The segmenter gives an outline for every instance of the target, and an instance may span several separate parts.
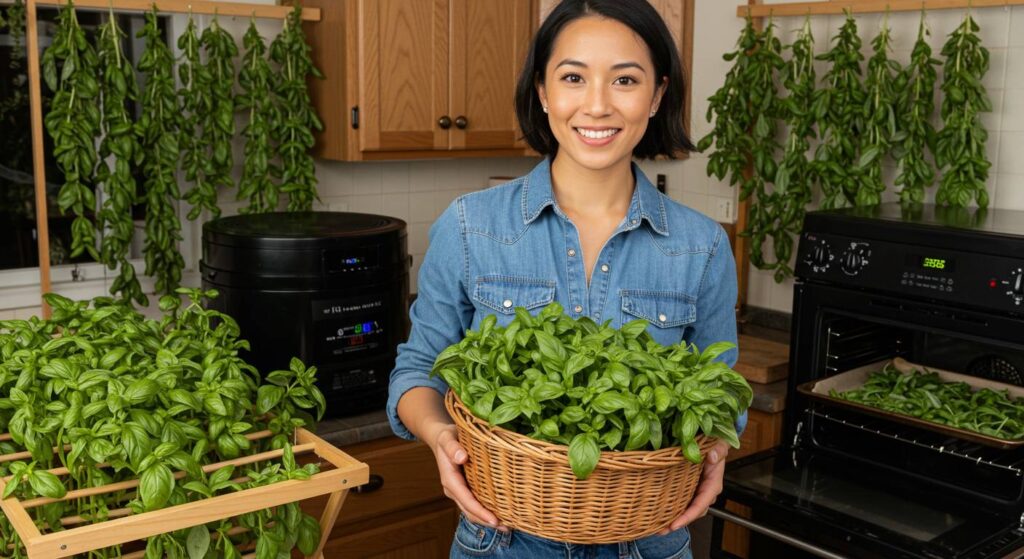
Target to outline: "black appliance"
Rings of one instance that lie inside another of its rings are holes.
[[[913,558],[980,559],[1024,556],[1024,448],[1000,449],[836,407],[798,393],[797,385],[897,356],[931,367],[1023,385],[1024,363],[1024,212],[887,204],[866,208],[811,212],[807,216],[798,248],[790,355],[791,363],[782,446],[729,464],[723,494],[713,509],[713,558],[734,557],[720,549],[724,519],[751,529],[750,558]],[[749,507],[752,515],[746,520],[723,508],[726,499]]]
[[[341,416],[384,408],[390,371],[394,365],[397,345],[405,340],[408,330],[409,272],[406,225],[401,219],[367,214],[332,212],[246,214],[213,220],[203,225],[203,257],[200,264],[204,289],[216,288],[221,294],[208,305],[233,317],[239,324],[241,337],[250,341],[251,351],[244,357],[262,373],[287,368],[292,356],[318,368],[318,384],[327,399],[327,416]]]

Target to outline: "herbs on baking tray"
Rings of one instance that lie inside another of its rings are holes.
[[[107,298],[81,303],[52,294],[44,296],[53,310],[52,319],[0,320],[0,433],[10,433],[11,440],[0,439],[0,476],[11,476],[2,496],[62,498],[71,491],[138,478],[138,491],[87,496],[44,504],[36,516],[41,528],[58,531],[70,516],[82,524],[161,508],[289,479],[307,479],[318,471],[316,464],[297,465],[288,445],[296,427],[312,426],[327,406],[315,382],[315,370],[294,359],[288,370],[270,372],[265,379],[239,357],[239,351],[248,347],[230,316],[200,306],[201,299],[215,296],[216,291],[178,290],[192,300],[183,307],[177,295],[161,297],[160,308],[166,314],[159,320],[147,319],[126,304]],[[146,557],[240,557],[239,548],[255,548],[258,558],[285,555],[296,545],[308,556],[319,541],[319,522],[302,514],[295,504],[243,515],[217,525],[163,534],[147,540]],[[285,449],[283,462],[258,462],[236,470],[230,465],[205,474],[201,467],[271,449]],[[14,550],[7,557],[24,557],[23,549],[8,520],[0,514],[0,549]],[[11,460],[9,455],[24,449],[31,455],[21,460]],[[119,550],[107,550],[92,557],[121,557]],[[46,471],[65,466],[68,474],[59,477]],[[207,528],[220,532],[222,537],[210,542]],[[268,438],[253,435],[266,429],[272,433]]]
[[[602,450],[631,451],[681,446],[687,459],[698,464],[702,458],[695,437],[699,432],[727,441],[736,448],[739,444],[734,422],[750,404],[753,393],[743,377],[715,358],[735,346],[725,342],[713,344],[701,351],[684,343],[662,347],[646,331],[648,322],[636,319],[615,330],[607,322],[600,326],[586,316],[576,320],[564,314],[561,305],[552,302],[535,317],[521,307],[507,327],[498,326],[496,316],[485,317],[478,331],[468,331],[464,340],[445,349],[437,358],[431,373],[440,375],[477,417],[532,438],[568,446],[570,465],[578,478],[586,478],[596,466]]]
[[[903,374],[890,363],[880,371],[872,373],[862,388],[841,392],[830,390],[830,396],[840,398],[892,412],[908,415],[922,419],[1003,439],[1012,440],[1024,438],[1024,401],[1010,396],[1005,390],[997,391],[985,388],[975,391],[965,382],[943,382],[937,373],[916,371],[912,374]]]

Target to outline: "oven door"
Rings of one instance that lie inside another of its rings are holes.
[[[716,539],[721,538],[721,520],[731,520],[753,531],[748,558],[752,559],[784,557],[871,558],[901,559],[906,558],[1002,558],[1015,549],[1024,547],[1024,534],[1018,528],[1017,518],[988,509],[979,509],[953,495],[924,486],[916,479],[902,477],[892,471],[809,450],[777,450],[752,456],[728,465],[724,494],[710,513],[716,517]],[[750,519],[739,518],[724,508],[725,499],[750,508]],[[729,557],[724,552],[718,552],[716,557]]]

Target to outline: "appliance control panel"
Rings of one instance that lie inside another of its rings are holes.
[[[805,232],[801,237],[797,253],[796,276],[811,281],[821,281],[905,294],[1024,314],[1024,262],[1017,258],[912,245],[902,243],[861,239],[832,234]]]

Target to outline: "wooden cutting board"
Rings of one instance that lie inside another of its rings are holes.
[[[739,357],[734,369],[750,382],[766,384],[788,377],[789,347],[784,344],[746,335],[740,334],[738,337]]]

